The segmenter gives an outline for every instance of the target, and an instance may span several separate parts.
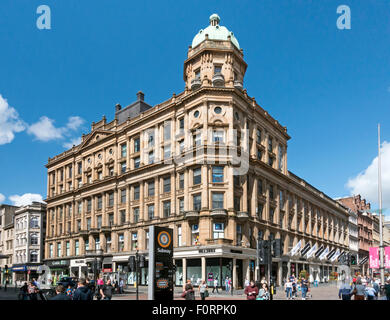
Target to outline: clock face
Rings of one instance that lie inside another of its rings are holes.
[[[165,248],[169,246],[171,242],[171,238],[168,232],[164,231],[161,231],[158,235],[157,237],[158,243],[161,247]]]

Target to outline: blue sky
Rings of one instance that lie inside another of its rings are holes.
[[[217,12],[221,18],[220,24],[233,31],[244,51],[244,58],[248,65],[244,86],[250,95],[287,129],[291,137],[288,150],[289,169],[331,197],[337,197],[359,192],[373,202],[373,209],[377,208],[376,191],[375,158],[377,154],[377,123],[382,122],[382,142],[390,140],[390,1],[351,1],[268,0],[258,1],[145,1],[139,2],[114,0],[78,1],[1,0],[0,5],[0,94],[7,102],[7,112],[14,108],[12,123],[20,126],[11,141],[0,144],[0,202],[13,203],[16,195],[39,194],[46,198],[46,170],[44,166],[48,158],[64,151],[64,145],[89,131],[91,123],[106,115],[109,121],[113,119],[115,103],[126,105],[134,101],[137,90],[144,91],[146,101],[153,106],[184,90],[183,67],[188,47],[197,32],[208,25],[208,17]],[[384,206],[390,206],[390,144],[384,144],[383,171]],[[51,8],[51,30],[40,30],[36,27],[37,7],[44,4]],[[335,12],[339,5],[348,5],[351,10],[351,30],[339,30],[335,24],[340,15]],[[4,116],[0,115],[0,124],[5,128]],[[50,129],[45,136],[39,128]]]

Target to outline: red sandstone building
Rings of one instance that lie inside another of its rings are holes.
[[[371,208],[370,203],[367,203],[365,199],[361,199],[361,195],[356,195],[358,196],[353,196],[339,199],[338,201],[344,206],[349,208],[353,211],[358,215],[358,232],[359,238],[358,263],[360,270],[362,274],[369,274],[369,247],[373,247],[373,228],[374,216],[369,212]]]

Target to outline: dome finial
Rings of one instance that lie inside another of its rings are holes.
[[[209,19],[210,21],[210,25],[213,26],[219,25],[220,20],[220,16],[219,18],[218,14],[212,14]]]

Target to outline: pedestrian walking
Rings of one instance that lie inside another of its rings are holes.
[[[301,288],[302,300],[306,300],[306,296],[308,291],[308,282],[305,278],[301,278]]]
[[[269,286],[265,283],[263,283],[258,295],[257,299],[255,300],[270,300],[270,295],[268,287]]]
[[[291,280],[289,279],[288,278],[285,284],[285,287],[286,297],[288,300],[292,299],[292,294],[293,284]]]
[[[372,284],[370,283],[371,284],[367,284],[364,292],[365,296],[367,299],[368,300],[375,300],[375,296],[376,292],[375,289],[374,289]]]
[[[205,300],[207,296],[208,297],[209,296],[208,291],[208,287],[206,283],[207,282],[203,280],[201,284],[199,286],[199,291],[201,298],[201,300]]]
[[[93,293],[89,288],[86,279],[81,278],[78,283],[78,287],[75,291],[73,296],[73,300],[85,300],[83,301],[93,300]]]
[[[37,297],[37,288],[34,286],[32,282],[29,282],[28,287],[28,299],[31,300],[35,301],[38,300]]]
[[[358,278],[355,285],[354,286],[351,292],[351,293],[354,297],[354,300],[364,300],[365,294],[365,286],[362,284],[361,279]]]
[[[251,279],[249,286],[246,287],[244,291],[244,295],[245,293],[247,297],[247,300],[256,300],[256,298],[259,293],[259,290],[256,285],[255,287],[255,282],[252,280]]]
[[[351,300],[351,293],[353,290],[352,286],[349,283],[343,282],[339,289],[339,294],[338,292],[339,299],[346,300]]]
[[[23,286],[20,288],[19,295],[19,300],[28,300],[28,285],[26,281]]]
[[[49,300],[71,300],[71,297],[66,294],[65,291],[65,287],[62,285],[58,285],[55,290],[56,290],[56,295]]]
[[[182,297],[186,299],[184,300],[195,300],[195,294],[194,289],[192,283],[190,279],[187,279],[187,283],[185,284],[183,288],[183,292]]]
[[[119,293],[122,294],[124,293],[124,280],[121,278],[120,277],[119,284]]]
[[[384,286],[384,291],[386,296],[386,300],[390,300],[390,277],[389,277],[385,285]]]
[[[102,295],[102,299],[105,300],[111,300],[113,294],[114,288],[111,283],[111,281],[109,278],[106,283],[100,290],[100,294]]]
[[[225,279],[225,289],[226,293],[229,293],[229,279],[227,276]]]
[[[216,277],[214,280],[214,284],[212,293],[214,293],[215,289],[217,293],[219,293],[218,290],[218,280]]]

